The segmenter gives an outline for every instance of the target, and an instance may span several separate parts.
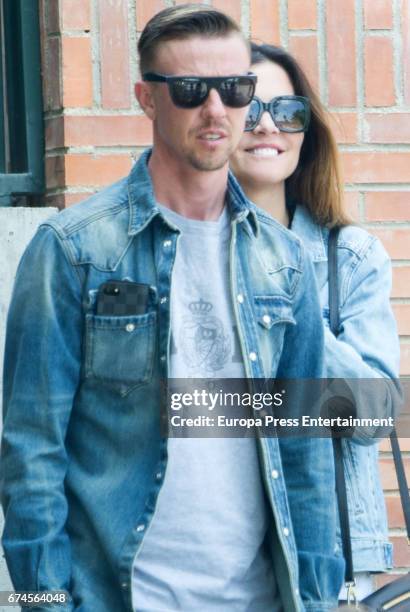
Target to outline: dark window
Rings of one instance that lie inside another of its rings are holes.
[[[44,153],[41,84],[41,69],[38,4],[37,0],[0,0],[0,205],[25,204],[33,204],[33,196],[44,192]]]

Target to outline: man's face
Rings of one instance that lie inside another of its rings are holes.
[[[152,117],[154,121],[154,145],[173,159],[201,171],[210,171],[222,168],[237,145],[242,134],[247,108],[231,108],[224,105],[217,91],[212,89],[203,104],[193,109],[178,108],[171,100],[167,84],[163,83],[145,84],[152,89]],[[184,40],[165,41],[158,50],[152,70],[164,75],[189,76],[223,76],[242,75],[248,72],[250,64],[249,52],[243,39],[236,33],[227,37],[211,38],[197,36]]]

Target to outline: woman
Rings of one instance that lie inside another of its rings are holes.
[[[354,379],[398,378],[399,348],[395,323],[390,307],[391,267],[388,257],[379,241],[362,229],[352,225],[343,207],[337,148],[321,104],[297,62],[285,50],[273,46],[252,44],[252,69],[257,75],[256,99],[251,104],[243,137],[237,150],[231,159],[231,167],[250,200],[298,235],[313,259],[322,306],[325,331],[326,377]],[[346,479],[357,595],[362,598],[372,591],[371,573],[383,571],[392,566],[392,551],[387,536],[386,510],[378,471],[378,446],[373,436],[359,435],[343,441],[344,466]],[[341,329],[336,339],[329,327],[327,246],[330,227],[341,226],[337,245],[338,259],[338,277]],[[395,384],[381,379],[383,390],[377,397],[383,416],[391,416]],[[367,384],[368,394],[372,393],[373,386]]]

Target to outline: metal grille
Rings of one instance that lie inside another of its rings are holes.
[[[44,189],[43,160],[43,130],[42,111],[38,3],[21,0],[0,0],[0,205],[11,205],[17,201],[21,201],[22,196],[42,193]]]

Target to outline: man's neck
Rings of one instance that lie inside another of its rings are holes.
[[[151,176],[156,201],[177,213],[188,218],[207,221],[216,221],[222,213],[224,205],[227,186],[228,164],[218,170],[208,171],[198,170],[186,164],[182,165],[179,161],[162,154],[154,148],[148,165]]]

